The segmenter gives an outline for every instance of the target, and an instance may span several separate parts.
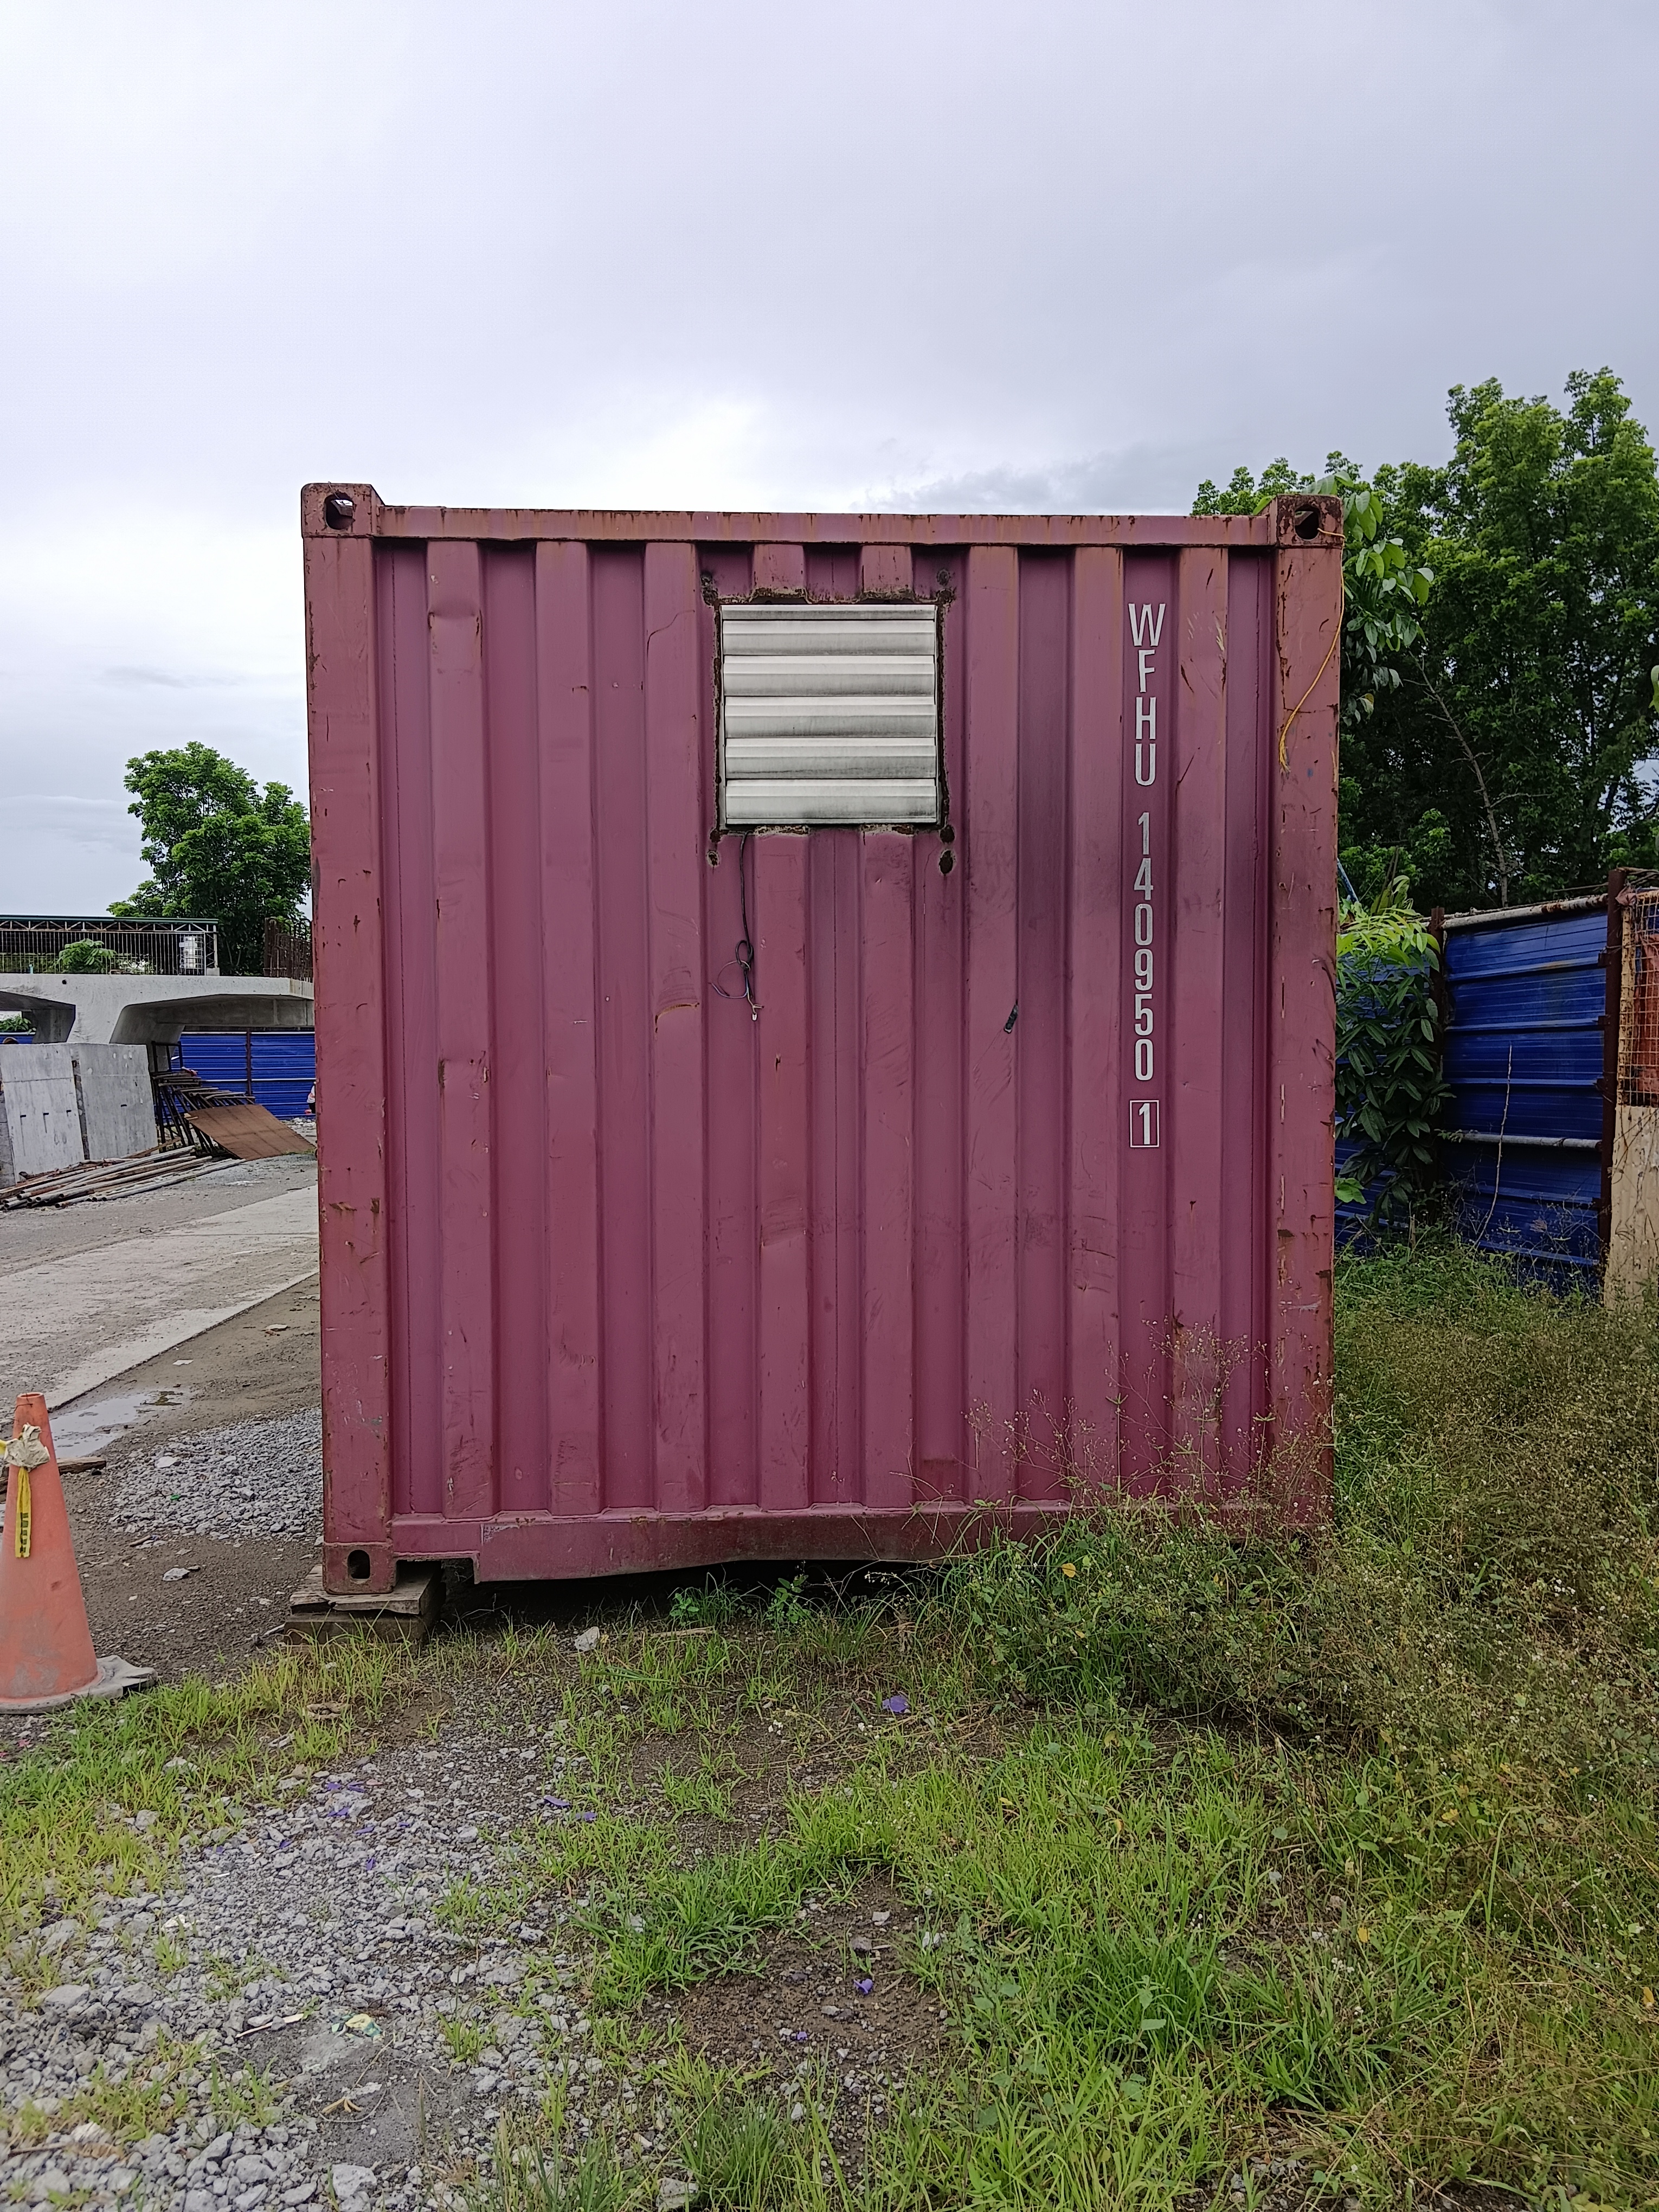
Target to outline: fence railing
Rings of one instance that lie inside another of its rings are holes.
[[[134,974],[200,975],[219,972],[218,924],[211,920],[49,916],[0,916],[0,973],[61,973],[67,955],[72,970]]]
[[[303,920],[292,923],[268,918],[264,926],[262,975],[270,977],[309,981],[313,975],[313,958],[310,922]]]

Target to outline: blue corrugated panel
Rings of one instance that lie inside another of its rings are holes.
[[[1442,1157],[1454,1188],[1455,1224],[1472,1242],[1564,1282],[1583,1278],[1599,1265],[1600,1157],[1583,1143],[1601,1139],[1607,919],[1601,909],[1450,931],[1445,942],[1449,1010],[1443,1065],[1453,1097],[1442,1125],[1490,1140],[1445,1145]],[[1531,1137],[1580,1139],[1578,1146],[1557,1152],[1511,1140]]]
[[[311,1031],[252,1031],[253,1100],[283,1120],[294,1120],[304,1114],[307,1097],[315,1081],[315,1039]],[[174,1050],[175,1063],[189,1068],[216,1088],[240,1095],[246,1095],[249,1033],[241,1031],[185,1033]]]

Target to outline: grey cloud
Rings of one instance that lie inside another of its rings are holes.
[[[117,685],[184,690],[240,687],[252,680],[246,672],[201,670],[184,672],[154,667],[135,666],[110,666],[101,671],[102,681]]]
[[[136,869],[140,833],[137,823],[127,813],[125,800],[52,793],[0,794],[0,816],[13,824],[26,826],[31,841],[44,838],[54,843],[94,848],[105,854],[131,854]],[[94,902],[100,911],[110,896],[120,896],[120,884]],[[9,883],[7,905],[15,908],[19,904],[15,890]]]
[[[1583,0],[1571,16],[1528,0],[1412,0],[1333,9],[1327,0],[1191,0],[1161,10],[1121,1],[844,0],[829,13],[754,8],[726,21],[659,0],[473,0],[462,36],[443,0],[292,0],[282,9],[222,9],[208,0],[83,0],[73,9],[19,11],[0,80],[0,195],[33,215],[8,258],[8,421],[15,425],[0,532],[0,779],[117,794],[129,755],[196,736],[301,789],[305,781],[297,489],[307,478],[371,480],[388,498],[562,504],[1184,510],[1200,478],[1273,459],[1441,457],[1445,387],[1496,374],[1513,389],[1558,392],[1570,368],[1612,363],[1647,422],[1659,416],[1659,299],[1630,274],[1659,259],[1650,145],[1659,14],[1646,0]],[[100,900],[131,885],[73,808],[14,865],[8,900]]]
[[[880,495],[874,502],[883,511],[963,513],[1066,513],[1185,512],[1202,477],[1226,473],[1241,459],[1257,464],[1270,457],[1241,451],[1223,465],[1201,447],[1140,447],[1057,460],[1044,465],[1002,467],[926,477],[898,484]]]

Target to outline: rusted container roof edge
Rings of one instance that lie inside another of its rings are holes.
[[[1604,890],[1524,906],[1468,911],[1443,915],[1441,926],[1449,932],[1510,926],[1525,921],[1583,914],[1606,908],[1608,896]]]
[[[838,514],[505,508],[388,504],[368,485],[336,482],[307,484],[301,494],[302,532],[309,537],[356,536],[397,540],[675,542],[855,545],[888,544],[948,547],[1009,544],[1042,547],[1109,545],[1267,550],[1293,538],[1330,544],[1341,538],[1340,501],[1303,497],[1280,500],[1255,515]],[[351,501],[351,513],[331,520],[325,512],[329,501]],[[1318,509],[1317,530],[1293,525]]]

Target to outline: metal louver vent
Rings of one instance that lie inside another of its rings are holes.
[[[872,603],[815,605],[795,602],[721,607],[721,819],[732,827],[936,823],[940,818],[936,618],[931,605]]]

